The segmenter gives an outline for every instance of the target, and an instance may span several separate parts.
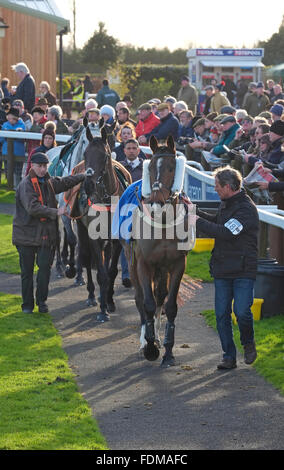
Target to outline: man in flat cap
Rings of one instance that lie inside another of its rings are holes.
[[[145,134],[147,134],[160,124],[160,118],[153,113],[152,109],[152,105],[149,103],[144,103],[138,108],[139,116],[139,121],[135,129],[137,139],[138,139],[139,143],[143,145],[147,143],[147,138],[146,140]]]
[[[150,132],[145,135],[147,142],[153,134],[158,140],[165,140],[171,134],[176,142],[178,138],[179,121],[170,110],[168,103],[162,103],[157,107],[159,114],[160,120],[160,124],[156,127]]]
[[[198,94],[197,91],[195,87],[189,83],[190,81],[188,76],[183,76],[181,79],[181,87],[178,92],[177,96],[177,100],[180,101],[185,101],[188,106],[188,109],[192,111],[195,116],[197,109],[198,98]]]
[[[51,178],[47,171],[48,159],[45,153],[36,152],[31,159],[31,169],[28,175],[18,185],[16,193],[16,213],[14,217],[12,241],[18,249],[21,272],[22,300],[22,312],[27,313],[33,313],[34,305],[33,278],[35,258],[39,269],[37,275],[36,301],[40,313],[48,313],[48,308],[46,302],[48,294],[48,288],[51,268],[58,238],[58,222],[57,217],[64,214],[65,207],[57,208],[56,194],[66,191],[84,180],[85,174],[60,178]]]

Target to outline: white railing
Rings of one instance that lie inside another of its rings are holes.
[[[26,140],[37,140],[41,141],[42,137],[42,133],[36,133],[25,131],[2,131],[1,129],[0,133],[0,137],[17,139]],[[62,142],[64,143],[68,141],[71,137],[71,135],[62,135],[56,134],[56,142]]]

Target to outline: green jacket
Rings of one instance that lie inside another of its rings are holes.
[[[250,116],[255,117],[259,115],[262,111],[264,111],[268,110],[271,106],[269,98],[265,95],[263,95],[259,96],[254,93],[253,93],[249,95],[244,103],[244,108]]]
[[[194,115],[196,114],[198,98],[198,94],[196,88],[189,84],[185,87],[181,87],[179,91],[177,97],[178,101],[184,101],[188,104],[188,109],[192,111]]]
[[[28,176],[23,179],[18,186],[16,192],[16,212],[13,221],[12,243],[15,245],[34,246],[41,246],[43,245],[54,246],[58,238],[57,207],[57,201],[55,195],[64,192],[83,181],[85,177],[83,173],[75,176],[69,176],[62,178],[57,177],[51,178],[47,172],[43,182],[39,184],[43,200],[42,204],[32,182],[32,178],[36,178],[35,172],[31,169]]]
[[[120,100],[120,98],[116,91],[109,88],[109,86],[105,85],[99,91],[96,96],[96,100],[98,104],[99,109],[100,108],[104,105],[111,105],[114,109],[116,105]]]

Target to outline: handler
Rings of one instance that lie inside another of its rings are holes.
[[[228,166],[214,171],[215,181],[215,188],[221,200],[217,215],[210,215],[197,209],[196,224],[197,229],[216,239],[210,263],[210,271],[215,283],[215,310],[217,326],[223,351],[223,360],[216,368],[221,369],[232,369],[236,367],[236,349],[233,339],[231,315],[232,309],[232,301],[234,300],[233,309],[238,321],[241,343],[244,348],[244,359],[246,364],[252,364],[257,356],[254,339],[253,318],[251,311],[251,307],[253,303],[253,291],[257,268],[257,238],[259,226],[258,212],[253,202],[241,187],[242,181],[241,174],[236,170]]]
[[[46,303],[51,269],[55,252],[55,247],[59,236],[57,216],[64,215],[65,207],[57,208],[57,201],[55,195],[65,191],[83,181],[86,175],[82,174],[60,178],[51,178],[47,171],[48,158],[44,153],[36,152],[31,159],[31,169],[28,174],[18,185],[16,193],[16,213],[13,222],[13,229],[12,242],[18,249],[21,272],[22,296],[23,301],[22,308],[23,313],[33,313],[34,305],[33,278],[35,258],[39,269],[37,275],[36,303],[40,313],[48,313],[48,307]]]

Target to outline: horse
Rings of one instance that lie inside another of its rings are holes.
[[[165,352],[160,366],[166,368],[175,365],[175,359],[172,352],[174,344],[175,330],[175,320],[177,313],[177,298],[180,285],[184,272],[188,251],[193,247],[195,233],[192,225],[190,225],[189,214],[194,206],[182,192],[185,167],[185,157],[176,157],[175,143],[171,135],[167,138],[166,145],[158,145],[156,138],[152,136],[150,140],[150,146],[153,152],[151,160],[145,161],[143,166],[142,197],[139,201],[136,213],[136,229],[134,214],[132,235],[135,239],[128,243],[121,239],[128,260],[130,275],[135,291],[135,302],[140,315],[141,323],[141,347],[147,360],[154,361],[159,357],[159,350],[160,342],[158,332],[160,324],[161,313],[165,313],[167,318],[164,341]],[[151,226],[151,236],[145,236],[145,229],[141,238],[141,231],[146,224]],[[160,235],[158,240],[152,232],[159,227]],[[176,230],[168,240],[167,228]],[[182,226],[181,235],[177,235],[177,226]],[[135,236],[135,232],[139,227],[139,234]]]
[[[104,121],[102,117],[97,125],[89,124],[86,116],[83,121],[84,128],[79,129],[66,145],[54,148],[48,153],[51,163],[49,167],[49,171],[52,176],[67,176],[71,174],[73,169],[84,159],[84,152],[87,147],[89,142],[86,136],[86,128],[89,127],[93,136],[100,136],[100,129],[104,126],[106,131],[108,141],[112,151],[115,145],[114,129],[116,125],[116,121],[110,125],[104,125]],[[56,270],[58,278],[65,276],[70,279],[76,277],[74,286],[84,285],[83,270],[79,258],[75,261],[76,247],[78,243],[76,232],[73,227],[72,219],[64,214],[61,218],[63,224],[63,244],[62,251],[60,251],[60,240],[56,250]],[[58,203],[60,207],[65,205],[63,194],[58,195]],[[86,301],[89,306],[96,306],[96,301],[90,298]]]
[[[83,205],[78,204],[79,215],[77,221],[79,244],[79,255],[81,259],[82,265],[86,267],[87,275],[87,287],[89,294],[89,298],[94,298],[94,286],[91,270],[93,266],[97,271],[97,280],[100,290],[100,311],[96,317],[97,321],[102,323],[110,320],[109,313],[114,312],[116,307],[113,300],[114,282],[118,272],[117,265],[120,253],[122,248],[119,240],[111,240],[111,198],[115,196],[119,198],[128,184],[132,182],[131,175],[117,162],[112,159],[110,147],[108,143],[108,134],[104,126],[101,129],[101,137],[93,137],[88,127],[86,133],[89,143],[84,153],[84,157],[86,173],[86,180],[82,186],[79,201],[86,201]],[[103,213],[104,221],[97,224],[98,230],[106,229],[104,235],[93,236],[95,232],[92,228]],[[118,177],[115,168],[120,169],[128,183],[123,184],[122,177]]]

